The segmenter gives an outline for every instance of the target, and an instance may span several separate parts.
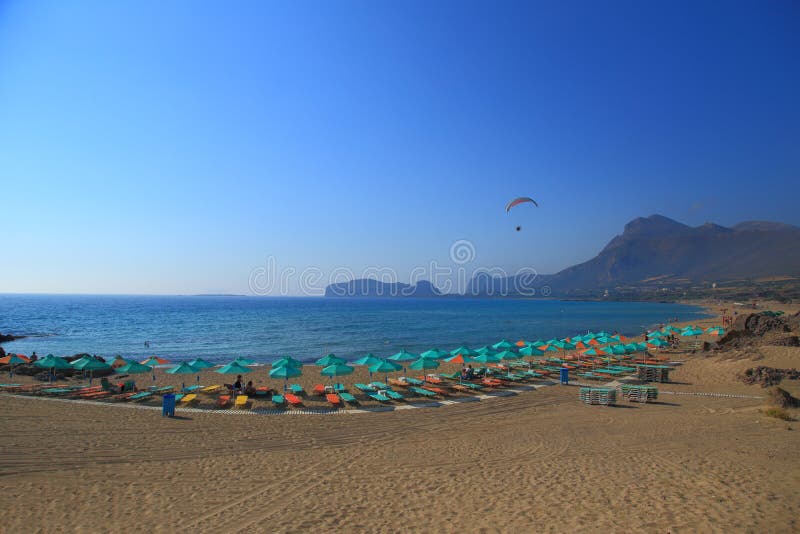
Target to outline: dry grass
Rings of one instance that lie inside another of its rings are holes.
[[[771,417],[785,421],[794,421],[794,418],[789,414],[787,410],[777,407],[772,407],[765,409],[763,413],[767,416]]]

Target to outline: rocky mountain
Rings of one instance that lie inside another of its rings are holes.
[[[626,225],[622,234],[615,236],[597,256],[588,261],[565,269],[553,275],[539,276],[535,284],[540,289],[546,286],[551,294],[566,294],[582,290],[610,289],[621,286],[646,287],[670,286],[789,276],[800,276],[800,228],[785,224],[760,221],[744,222],[730,228],[708,223],[694,228],[660,215],[653,215],[645,218],[637,218]],[[504,287],[515,288],[515,279],[476,280],[469,289],[481,295]]]

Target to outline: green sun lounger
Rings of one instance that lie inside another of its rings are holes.
[[[290,384],[289,388],[293,394],[297,395],[301,395],[304,394],[304,390],[302,386],[299,384]]]
[[[139,401],[152,397],[154,393],[151,391],[143,391],[138,393],[137,393],[128,398],[130,399],[128,400]]]
[[[421,386],[424,382],[421,380],[409,377],[405,377],[401,380],[403,380],[409,384],[416,386]]]
[[[176,394],[175,397],[175,402],[178,402],[186,395],[181,393],[182,394]]]
[[[473,390],[480,390],[484,389],[484,386],[475,383],[469,382],[460,382],[459,385],[466,387]]]
[[[274,394],[271,399],[273,403],[277,406],[282,406],[286,404],[286,400],[284,396],[279,394]]]
[[[452,380],[459,380],[461,376],[460,373],[449,373],[451,374],[445,373],[441,373],[437,376],[444,378]]]
[[[430,398],[431,397],[435,397],[437,394],[431,391],[418,387],[413,386],[408,388],[410,392],[411,391],[421,396]]]
[[[341,399],[345,402],[352,404],[356,404],[357,400],[354,396],[349,393],[345,392],[340,392],[339,395]]]
[[[380,402],[389,402],[390,398],[379,393],[367,392],[367,396],[371,398]]]
[[[191,393],[196,392],[204,387],[205,386],[199,385],[194,385],[186,387],[182,390],[187,393]]]
[[[375,391],[374,387],[367,384],[357,383],[353,386],[364,393],[370,393]]]
[[[374,381],[376,382],[372,382],[368,385],[378,390],[384,390],[389,389],[389,387],[386,383],[380,382]]]
[[[404,400],[405,398],[401,393],[394,391],[390,389],[386,389],[385,392],[385,396],[386,396],[393,400]]]

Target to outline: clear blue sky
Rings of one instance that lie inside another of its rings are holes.
[[[800,224],[800,8],[796,2],[395,2],[9,1],[0,2],[0,183],[2,194],[0,292],[182,293],[247,291],[250,272],[272,255],[280,268],[316,266],[326,273],[337,267],[393,266],[402,275],[433,260],[448,264],[449,245],[460,238],[474,242],[477,264],[514,270],[528,265],[546,274],[594,256],[632,218],[658,212],[690,224],[765,219]],[[520,194],[537,198],[541,208],[521,207],[511,217],[503,212],[505,201]]]

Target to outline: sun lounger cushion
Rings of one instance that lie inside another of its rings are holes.
[[[192,393],[183,396],[179,401],[183,404],[188,404],[196,400],[197,396],[196,394]]]
[[[249,399],[247,395],[241,395],[237,396],[234,403],[235,407],[243,407],[248,403]]]
[[[293,394],[288,394],[288,393],[284,395],[284,396],[287,402],[288,402],[293,405],[297,405],[302,404],[302,400],[300,398]]]
[[[326,394],[326,398],[329,403],[334,406],[339,406],[341,405],[341,401],[338,394],[333,393],[328,393],[330,394]]]
[[[154,394],[153,393],[149,391],[145,391],[134,394],[130,398],[130,400],[132,400],[136,401],[145,399],[150,397]]]

